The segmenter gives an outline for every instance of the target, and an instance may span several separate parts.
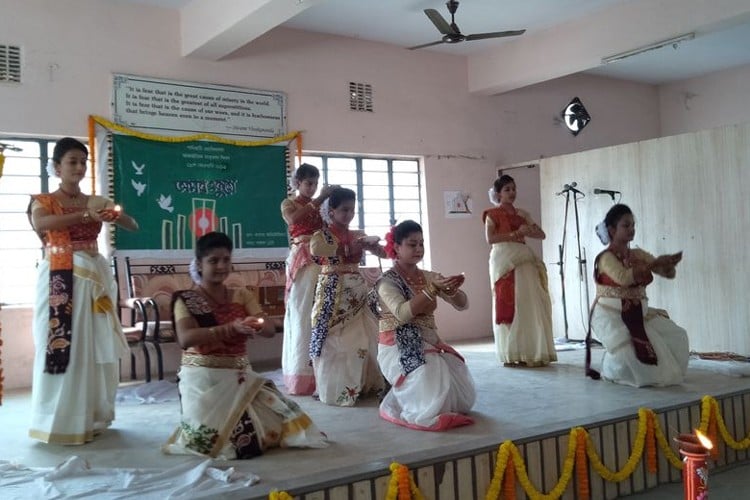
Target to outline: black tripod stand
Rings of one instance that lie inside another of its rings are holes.
[[[576,188],[576,182],[564,185],[563,190],[555,194],[558,195],[565,195],[565,203],[563,227],[562,240],[558,246],[559,254],[559,258],[558,262],[561,284],[561,294],[564,323],[564,332],[566,342],[573,342],[569,337],[569,324],[567,314],[567,310],[564,267],[565,248],[567,237],[567,223],[571,192],[573,195],[573,201],[575,224],[579,278],[585,288],[586,307],[588,311],[589,297],[588,283],[586,282],[587,272],[585,249],[581,248],[579,215],[577,201],[586,195]],[[588,329],[587,324],[583,328]],[[577,339],[575,342],[581,342]]]

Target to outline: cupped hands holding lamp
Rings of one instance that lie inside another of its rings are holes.
[[[86,175],[88,151],[85,145],[73,138],[63,138],[55,145],[49,174],[60,179],[59,188],[53,192],[33,195],[28,210],[29,220],[44,245],[44,258],[38,265],[38,279],[33,328],[35,347],[32,393],[31,437],[48,443],[65,444],[83,444],[110,425],[114,417],[114,398],[119,379],[118,359],[129,352],[116,309],[117,288],[108,260],[98,253],[97,238],[103,222],[114,223],[128,230],[138,230],[138,223],[107,198],[81,193],[80,184]]]
[[[417,430],[442,431],[474,422],[468,414],[477,398],[474,382],[462,356],[439,336],[434,314],[439,298],[460,312],[468,308],[468,298],[461,288],[465,280],[464,274],[448,276],[417,268],[424,255],[424,238],[422,228],[416,221],[406,220],[393,227],[386,237],[387,244],[384,251],[394,260],[394,266],[380,277],[371,292],[379,318],[378,362],[382,372],[391,387],[380,404],[380,417],[393,423]]]
[[[586,374],[595,379],[602,378],[616,383],[638,387],[649,386],[665,386],[679,384],[684,380],[689,358],[689,344],[686,330],[674,323],[665,310],[650,307],[646,289],[656,274],[671,280],[676,276],[676,266],[682,259],[682,252],[655,256],[642,249],[629,247],[636,234],[633,211],[626,205],[616,204],[610,208],[602,222],[597,226],[596,231],[602,243],[609,246],[595,258],[594,269],[597,295],[590,314],[591,330],[587,336]],[[605,348],[600,373],[591,368],[590,334],[595,334]]]
[[[172,302],[173,319],[178,341],[183,350],[178,376],[181,399],[180,424],[162,447],[163,453],[174,454],[202,455],[224,459],[250,459],[273,447],[326,447],[326,439],[309,417],[292,401],[285,398],[271,382],[252,370],[247,354],[247,340],[257,335],[272,337],[275,331],[271,321],[264,321],[264,313],[255,295],[246,288],[229,288],[224,284],[232,269],[232,241],[225,233],[209,232],[196,240],[195,257],[189,269],[195,285],[191,289],[175,291]]]

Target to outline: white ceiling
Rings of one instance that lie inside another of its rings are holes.
[[[424,9],[435,9],[450,23],[450,15],[444,1],[438,0],[233,0],[232,7],[243,4],[255,17],[268,15],[264,4],[287,4],[282,15],[274,11],[274,19],[282,18],[278,26],[343,36],[407,47],[439,40],[441,35],[424,13]],[[521,49],[528,40],[550,40],[543,34],[568,27],[584,26],[587,20],[605,19],[609,8],[615,14],[627,4],[641,9],[644,26],[668,2],[647,0],[462,0],[454,18],[463,34],[525,29],[526,33],[518,37],[438,45],[418,50],[435,51],[463,56],[476,57],[517,46]],[[661,84],[693,77],[736,66],[750,64],[750,0],[712,0],[719,10],[726,4],[738,11],[737,5],[747,4],[747,11],[711,26],[701,26],[701,19],[694,19],[695,39],[681,43],[676,49],[669,46],[606,65],[598,65],[599,58],[585,70],[589,73],[652,84]],[[113,3],[138,3],[185,12],[208,0],[101,0]],[[642,42],[632,41],[626,50],[633,49],[680,34],[666,32],[658,38],[652,26],[648,26]],[[632,39],[637,40],[641,25],[632,27]],[[243,45],[263,33],[250,33],[247,40],[239,40]],[[227,2],[215,1],[220,18],[221,12],[218,7]],[[301,12],[293,11],[289,4],[293,4]],[[231,43],[238,44],[236,32]],[[576,37],[576,30],[572,29],[571,37]],[[592,45],[601,42],[592,38]]]

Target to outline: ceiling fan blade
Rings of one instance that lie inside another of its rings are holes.
[[[453,29],[451,25],[447,22],[437,10],[433,9],[425,9],[424,12],[431,21],[440,32],[445,35],[452,34],[457,34],[458,32]]]
[[[527,30],[512,30],[514,31],[493,32],[468,35],[465,38],[466,41],[487,39],[507,37],[522,35]]]
[[[410,47],[408,47],[409,50],[413,50],[423,48],[440,44],[444,43],[442,39],[438,41],[432,42],[416,46]]]

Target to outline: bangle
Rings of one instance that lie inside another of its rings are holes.
[[[434,302],[435,299],[434,296],[429,293],[426,288],[421,290],[423,291],[422,292],[429,300]]]
[[[437,295],[438,291],[434,283],[430,282],[426,284],[425,288],[429,294],[433,297]]]

